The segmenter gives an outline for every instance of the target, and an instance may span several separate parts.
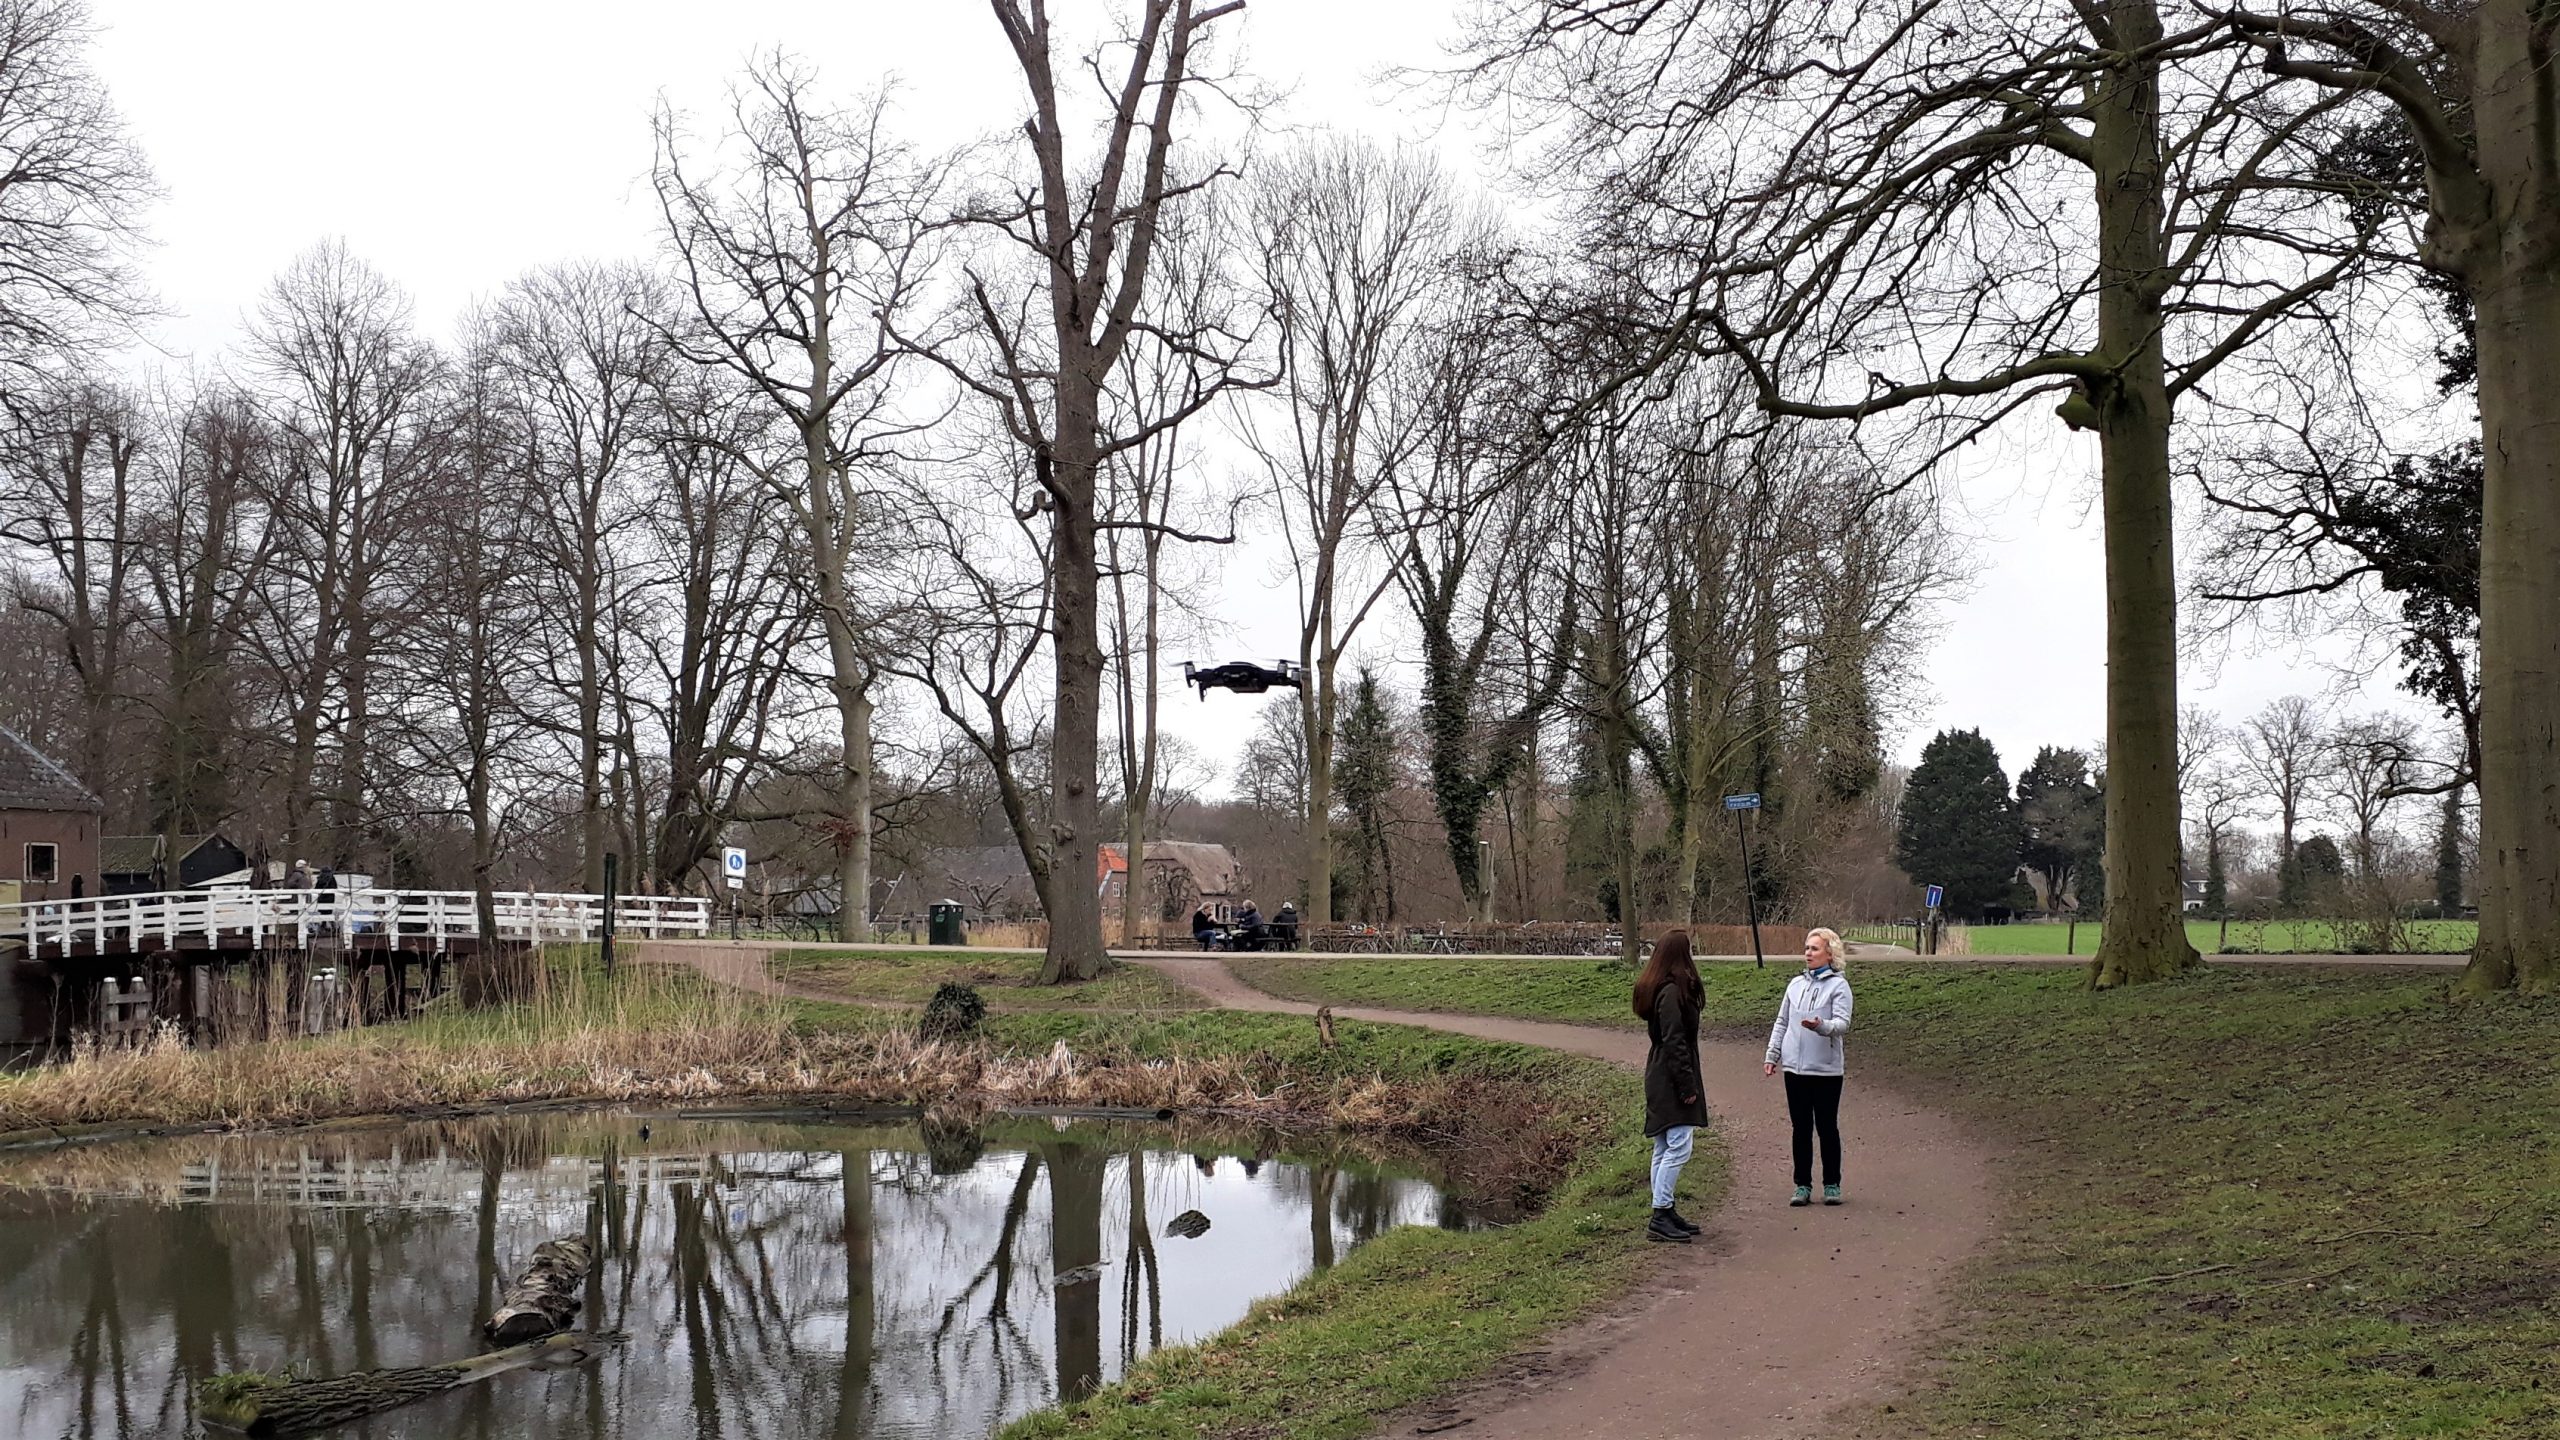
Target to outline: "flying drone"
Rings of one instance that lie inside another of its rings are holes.
[[[1190,662],[1183,662],[1186,683],[1195,686],[1204,701],[1209,688],[1222,688],[1241,694],[1262,694],[1276,686],[1300,687],[1302,682],[1298,666],[1282,659],[1270,668],[1247,661],[1234,661],[1206,667]]]

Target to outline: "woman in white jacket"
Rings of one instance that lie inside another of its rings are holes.
[[[1845,1074],[1845,1036],[1851,1025],[1853,995],[1843,973],[1843,944],[1835,931],[1819,927],[1808,932],[1804,950],[1805,972],[1790,980],[1769,1035],[1763,1074],[1785,1073],[1784,1086],[1791,1120],[1794,1191],[1790,1205],[1801,1207],[1812,1203],[1811,1172],[1815,1135],[1819,1135],[1824,1182],[1823,1204],[1841,1205],[1842,1154],[1837,1115]]]

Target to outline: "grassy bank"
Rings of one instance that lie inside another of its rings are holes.
[[[992,1010],[1169,1010],[1195,1008],[1199,1002],[1190,991],[1144,968],[1119,964],[1094,981],[1072,986],[1040,985],[1035,982],[1042,958],[1037,951],[913,950],[796,947],[772,953],[774,976],[794,988],[856,1000],[922,1004],[943,983],[960,983],[978,988]]]
[[[1001,1433],[1010,1440],[1058,1435],[1100,1440],[1211,1435],[1276,1440],[1330,1440],[1372,1432],[1381,1413],[1434,1395],[1487,1370],[1577,1313],[1623,1291],[1642,1263],[1646,1148],[1640,1132],[1641,1088],[1636,1076],[1599,1062],[1432,1032],[1342,1022],[1340,1049],[1325,1052],[1304,1019],[1216,1013],[1113,1024],[1099,1017],[1015,1015],[998,1023],[1010,1043],[1033,1046],[1052,1038],[1126,1046],[1136,1055],[1247,1042],[1307,1076],[1365,1076],[1381,1102],[1452,1079],[1467,1087],[1460,1102],[1417,1120],[1418,1129],[1438,1131],[1450,1162],[1527,1146],[1504,1166],[1552,1178],[1534,1215],[1517,1225],[1465,1233],[1412,1227],[1391,1231],[1202,1345],[1162,1352],[1140,1363],[1124,1381],[1077,1405],[1028,1417]],[[1725,1156],[1704,1136],[1684,1183],[1700,1209],[1712,1207],[1725,1182]]]
[[[1941,1376],[1915,1406],[1870,1421],[1877,1435],[2225,1436],[2548,1435],[2560,1432],[2560,1397],[2543,1378],[2560,1336],[2560,1271],[2547,1242],[2560,1210],[2552,1138],[2560,1132],[2560,1002],[2454,1003],[2442,977],[2217,969],[2166,985],[2090,995],[2070,972],[1869,963],[1858,968],[1857,1068],[1892,1073],[2006,1138],[2014,1152],[2009,1233],[1967,1278]],[[1577,962],[1533,962],[1555,972],[1540,983],[1502,966],[1476,976],[1468,992],[1505,1012],[1589,1020],[1621,1002],[1625,979]],[[1443,1004],[1457,997],[1441,962],[1369,963],[1357,989],[1371,1004]],[[1757,1032],[1784,972],[1710,971],[1710,1021]],[[1297,962],[1297,974],[1262,973],[1299,994],[1338,980],[1321,962]]]
[[[2357,942],[2340,921],[2308,919],[2261,921],[2189,921],[2186,928],[2190,942],[2202,954],[2347,954]],[[1956,927],[1949,948],[1961,943],[1968,953],[1983,955],[2088,955],[2095,951],[2104,925],[2092,922],[2073,927],[2058,921],[2006,925]],[[2468,952],[2476,942],[2478,926],[2476,921],[2408,921],[2403,942],[2408,953],[2453,954]],[[1899,943],[1909,944],[1908,927],[1898,933]]]

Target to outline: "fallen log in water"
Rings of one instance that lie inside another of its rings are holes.
[[[611,1338],[571,1332],[458,1361],[433,1366],[385,1368],[336,1377],[302,1380],[287,1375],[227,1374],[208,1379],[198,1391],[200,1413],[208,1423],[256,1437],[296,1435],[346,1423],[516,1369],[578,1362],[593,1357]]]
[[[494,1345],[518,1344],[566,1329],[582,1306],[577,1294],[592,1260],[591,1251],[584,1239],[566,1238],[547,1241],[537,1247],[530,1263],[505,1294],[498,1308],[482,1327],[485,1335]]]

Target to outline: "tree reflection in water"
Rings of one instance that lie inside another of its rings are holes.
[[[0,1434],[75,1437],[195,1437],[194,1382],[224,1369],[295,1366],[306,1374],[454,1359],[475,1349],[475,1327],[533,1245],[555,1234],[586,1235],[599,1259],[586,1278],[581,1325],[630,1337],[598,1365],[509,1377],[348,1428],[355,1440],[546,1440],[718,1436],[747,1440],[984,1434],[1014,1415],[1091,1392],[1161,1345],[1198,1339],[1384,1228],[1442,1218],[1432,1187],[1354,1166],[1259,1163],[1145,1148],[1146,1133],[1069,1131],[1017,1124],[928,1148],[912,1128],[657,1120],[646,1143],[628,1116],[547,1114],[272,1137],[203,1137],[0,1160],[0,1273],[11,1277],[0,1315]],[[1159,1219],[1195,1208],[1214,1223],[1195,1239],[1163,1239]]]

